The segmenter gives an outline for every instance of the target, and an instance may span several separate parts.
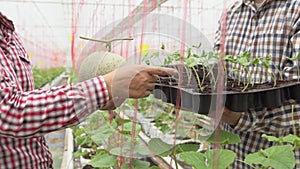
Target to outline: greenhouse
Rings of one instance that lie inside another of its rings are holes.
[[[0,169],[169,169],[296,169],[300,167],[300,1],[294,0],[113,0],[0,0]]]

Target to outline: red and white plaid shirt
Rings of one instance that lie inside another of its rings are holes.
[[[284,69],[291,66],[289,70],[284,74],[286,79],[297,79],[297,68],[299,64],[296,60],[293,66],[289,65],[285,65],[286,61],[286,57],[295,57],[300,51],[300,0],[266,0],[258,10],[253,0],[237,0],[227,11],[226,26],[225,55],[229,55],[236,56],[248,50],[254,57],[265,57],[272,56],[272,60],[276,67]],[[290,100],[285,105],[271,110],[256,110],[252,109],[242,115],[240,120],[235,128],[227,126],[224,128],[239,135],[242,141],[241,143],[227,146],[226,148],[233,150],[237,155],[237,159],[232,166],[233,169],[241,169],[252,168],[238,160],[243,160],[247,154],[257,152],[277,144],[273,142],[269,142],[260,135],[267,134],[279,137],[293,134],[300,136],[300,126],[296,124],[296,133],[293,133],[292,127],[294,123],[300,121],[300,106],[299,101]],[[266,70],[262,67],[253,71],[252,77],[260,81],[270,81],[271,79]],[[215,46],[218,51],[221,41],[221,30],[222,25],[220,23],[220,27],[216,34],[216,39]],[[296,158],[296,168],[300,168],[300,148],[295,150]],[[227,70],[240,67],[236,64],[227,63]],[[273,67],[270,71],[278,73],[278,69]],[[293,111],[292,105],[295,106]]]
[[[66,86],[54,87],[48,90],[38,89],[34,91],[34,84],[30,61],[22,44],[14,31],[14,27],[13,23],[0,13],[0,169],[16,169],[20,168],[33,169],[44,169],[53,168],[52,163],[52,157],[43,135],[51,132],[77,124],[88,115],[106,104],[108,100],[108,92],[103,77],[97,77],[81,83],[71,86]]]

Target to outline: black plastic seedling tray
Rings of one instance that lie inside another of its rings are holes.
[[[217,96],[222,96],[222,104],[228,108],[233,111],[240,112],[244,112],[250,109],[259,109],[263,108],[272,109],[280,106],[286,101],[290,99],[300,100],[300,81],[295,81],[297,82],[287,83],[281,86],[264,89],[256,89],[243,92],[234,92],[232,91],[228,92],[224,91],[224,92],[220,94],[214,93],[203,93],[195,92],[191,89],[181,88],[175,85],[157,84],[153,93],[156,98],[161,99],[165,102],[180,106],[180,108],[187,109],[200,114],[207,114],[215,110],[217,100]]]

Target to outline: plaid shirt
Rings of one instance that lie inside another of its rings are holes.
[[[0,107],[0,168],[11,169],[24,168],[28,169],[47,168],[53,168],[52,163],[52,158],[43,135],[47,133],[71,126],[77,124],[88,115],[106,104],[108,100],[108,93],[103,77],[97,77],[81,83],[71,86],[66,86],[54,87],[48,90],[38,89],[34,91],[34,85],[30,62],[24,49],[22,44],[14,31],[14,27],[13,23],[0,13]]]
[[[265,0],[261,7],[257,9],[253,0],[238,0],[227,10],[226,27],[226,35],[224,49],[225,55],[237,56],[243,52],[248,51],[255,57],[265,57],[272,56],[272,61],[274,65],[270,70],[266,70],[262,67],[256,68],[252,68],[252,78],[259,82],[271,80],[268,71],[272,71],[278,74],[278,70],[281,71],[286,70],[284,74],[285,79],[297,79],[297,68],[299,65],[297,61],[293,64],[288,64],[286,58],[296,56],[300,51],[300,0]],[[237,159],[244,160],[246,155],[277,144],[269,142],[261,137],[263,133],[279,137],[294,133],[292,131],[292,123],[300,121],[300,104],[293,100],[291,100],[281,107],[276,108],[272,110],[250,110],[242,114],[241,118],[238,123],[234,128],[227,126],[223,127],[228,130],[239,135],[242,141],[240,144],[232,145],[225,147],[234,151],[237,155]],[[215,48],[219,51],[221,42],[221,32],[222,28],[221,19],[219,29],[216,34]],[[232,167],[235,169],[244,169],[250,167],[241,162],[236,160]],[[295,150],[296,158],[296,168],[300,168],[300,148]],[[226,63],[227,70],[238,68],[241,65]],[[300,136],[300,128],[298,124],[295,135]],[[292,104],[294,104],[294,118],[292,112]]]

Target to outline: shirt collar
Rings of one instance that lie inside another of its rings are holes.
[[[244,4],[245,3],[248,2],[249,3],[253,1],[254,3],[254,0],[242,0]],[[272,0],[266,0],[266,2],[270,1]]]
[[[238,0],[237,6],[236,4],[235,9],[239,8],[243,5],[241,4],[244,4],[253,8],[253,10],[257,10],[256,9],[255,5],[254,0],[240,0],[239,2]],[[262,3],[266,4],[268,3],[273,0],[264,0],[266,1]]]
[[[10,20],[0,12],[0,24],[5,26],[7,28],[13,31],[15,30],[13,22]]]
[[[248,3],[246,4],[254,3],[254,0],[242,0],[242,3],[240,4],[245,3],[245,4]],[[264,0],[266,1],[262,3],[268,3],[273,0]]]

